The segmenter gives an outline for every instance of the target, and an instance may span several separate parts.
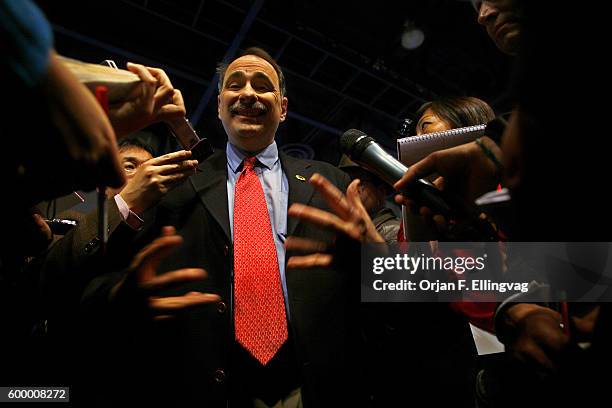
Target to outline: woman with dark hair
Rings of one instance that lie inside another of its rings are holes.
[[[466,405],[473,403],[471,394],[478,366],[475,344],[468,323],[489,332],[493,332],[493,315],[496,304],[488,302],[454,302],[450,304],[445,303],[431,304],[412,304],[407,307],[398,307],[398,321],[402,321],[403,316],[416,315],[435,319],[440,326],[434,330],[429,326],[423,325],[427,338],[431,339],[441,332],[445,339],[452,338],[452,346],[447,341],[442,341],[442,348],[449,347],[444,353],[438,352],[436,358],[430,357],[428,364],[438,369],[453,373],[454,377],[461,377],[462,381],[454,385],[462,387],[467,391],[461,397]],[[417,123],[413,134],[417,135],[488,123],[495,118],[494,110],[483,100],[473,97],[445,97],[423,104],[416,113]],[[398,241],[426,242],[430,240],[434,254],[442,255],[437,248],[437,239],[441,239],[432,227],[420,216],[409,211],[404,211],[404,222],[398,235]],[[408,227],[404,238],[403,234],[403,226]],[[454,406],[463,406],[459,403]]]
[[[416,127],[416,135],[475,125],[484,124],[494,119],[495,115],[492,108],[484,101],[475,97],[446,97],[423,104],[416,113],[418,120]]]
[[[484,101],[475,97],[458,96],[460,97],[446,97],[424,103],[416,113],[417,122],[412,134],[419,135],[470,126],[485,124],[495,119],[495,114],[492,108]],[[404,228],[400,228],[398,239],[402,241],[429,241],[439,239],[436,228],[427,227],[424,223],[424,219],[408,214],[405,220],[408,228],[404,234]],[[495,188],[496,183],[492,183],[485,191],[489,191]]]

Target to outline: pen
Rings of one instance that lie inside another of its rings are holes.
[[[100,253],[104,255],[105,254],[106,246],[108,239],[108,221],[106,207],[106,188],[103,186],[99,186],[97,190],[98,220],[98,236],[100,240]],[[97,86],[95,90],[95,96],[105,113],[108,114],[108,88],[105,86]]]
[[[560,294],[560,303],[559,303],[562,322],[561,322],[563,333],[569,337],[570,335],[569,313],[568,308],[568,304],[566,299],[566,295],[565,291],[561,291]]]

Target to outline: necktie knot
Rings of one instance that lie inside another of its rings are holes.
[[[243,162],[244,170],[252,170],[255,166],[257,159],[256,157],[246,157]]]

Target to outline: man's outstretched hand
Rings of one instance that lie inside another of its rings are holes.
[[[288,210],[288,215],[317,225],[321,227],[334,230],[354,240],[361,242],[384,243],[384,239],[379,234],[361,201],[359,194],[359,180],[355,180],[348,186],[346,196],[324,177],[316,173],[308,180],[328,203],[334,213],[301,204],[293,204]],[[287,268],[304,268],[329,266],[333,260],[333,255],[329,254],[327,245],[320,241],[296,237],[288,237],[285,243],[286,250],[293,250],[309,254],[301,256],[292,256],[287,263]]]
[[[135,256],[128,271],[124,277],[111,291],[110,298],[112,302],[126,302],[144,305],[148,315],[157,320],[171,318],[180,312],[195,306],[217,302],[221,300],[218,295],[198,292],[190,292],[184,295],[167,297],[156,296],[155,293],[172,285],[179,283],[197,281],[205,279],[207,275],[204,269],[196,268],[185,268],[157,275],[156,271],[160,261],[173,249],[181,245],[184,240],[176,232],[173,227],[164,227],[161,236],[145,247]]]

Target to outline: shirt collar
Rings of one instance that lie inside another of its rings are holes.
[[[248,154],[229,142],[228,141],[226,151],[227,161],[230,168],[235,174],[241,169],[241,165],[244,159],[249,156]],[[273,143],[269,145],[263,150],[256,155],[258,164],[259,163],[270,170],[279,160],[277,144],[274,140]]]

